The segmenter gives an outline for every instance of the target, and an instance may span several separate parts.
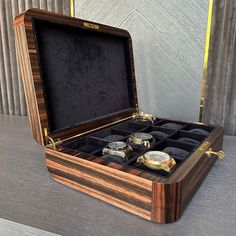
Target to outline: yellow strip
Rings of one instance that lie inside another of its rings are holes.
[[[74,0],[70,0],[70,13],[71,17],[75,17],[75,7]]]
[[[211,0],[209,1],[208,18],[207,26],[206,39],[205,53],[204,62],[204,69],[207,70],[208,62],[208,55],[210,44],[210,40],[211,26],[212,18],[213,2],[215,0]]]
[[[208,61],[209,51],[210,43],[211,25],[212,20],[213,2],[215,0],[209,0],[208,17],[207,25],[206,36],[205,52],[204,59],[204,63],[202,85],[201,99],[200,104],[200,108],[199,121],[202,122],[203,120],[203,111],[204,103],[205,93],[206,75],[208,65]]]

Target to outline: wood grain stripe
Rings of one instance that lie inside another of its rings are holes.
[[[56,174],[51,174],[52,177],[57,181],[72,188],[76,189],[82,192],[90,195],[106,202],[118,207],[122,209],[130,212],[134,214],[149,220],[151,219],[151,213],[147,211],[145,211],[141,209],[115,198],[107,195],[98,190],[91,189],[78,183],[67,179],[60,176],[54,175]]]

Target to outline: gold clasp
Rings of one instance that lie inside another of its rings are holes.
[[[156,117],[150,114],[146,113],[145,113],[139,109],[137,107],[137,112],[132,114],[132,118],[138,120],[151,121],[153,124],[156,119]]]
[[[54,141],[54,139],[48,135],[48,131],[47,128],[44,128],[44,135],[46,146],[46,147],[54,149],[62,143],[60,140]]]
[[[224,159],[225,155],[226,154],[222,151],[220,151],[216,152],[212,150],[214,149],[210,148],[206,151],[206,155],[209,157],[213,156],[211,155],[215,155],[220,159]]]

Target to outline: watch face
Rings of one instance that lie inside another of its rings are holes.
[[[134,138],[144,140],[149,140],[153,138],[153,136],[147,133],[134,133],[132,134]]]
[[[112,142],[107,145],[107,147],[108,147],[113,150],[121,150],[125,148],[127,146],[125,142],[122,142],[118,141],[116,142]]]
[[[169,160],[170,160],[170,156],[166,153],[158,151],[150,151],[144,154],[145,158],[151,161],[152,161],[161,162],[159,163],[165,162]]]

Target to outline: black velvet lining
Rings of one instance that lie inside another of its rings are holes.
[[[212,127],[202,125],[181,123],[183,130],[174,130],[172,125],[170,126],[172,129],[164,128],[162,126],[163,124],[170,123],[166,120],[158,120],[154,125],[146,122],[127,121],[117,125],[102,130],[93,134],[88,137],[66,144],[67,147],[88,153],[102,158],[108,162],[115,162],[126,166],[130,166],[164,177],[168,177],[188,158],[207,137],[206,135],[198,134],[190,131],[194,129],[204,130],[210,132]],[[128,161],[113,155],[102,155],[102,149],[111,141],[118,141],[128,142],[128,136],[134,132],[143,132],[155,135],[156,133],[155,144],[148,148],[142,145],[136,145],[130,144],[134,150],[133,155]],[[151,150],[164,151],[174,158],[177,164],[170,174],[162,170],[153,170],[140,163],[137,163],[137,159],[146,152]],[[110,138],[113,140],[108,140]]]
[[[38,47],[41,71],[44,84],[45,96],[49,121],[50,132],[55,132],[59,130],[74,126],[79,123],[88,121],[128,109],[135,107],[133,90],[131,78],[130,57],[128,47],[128,38],[103,33],[95,31],[82,29],[65,25],[34,19],[35,33]]]

